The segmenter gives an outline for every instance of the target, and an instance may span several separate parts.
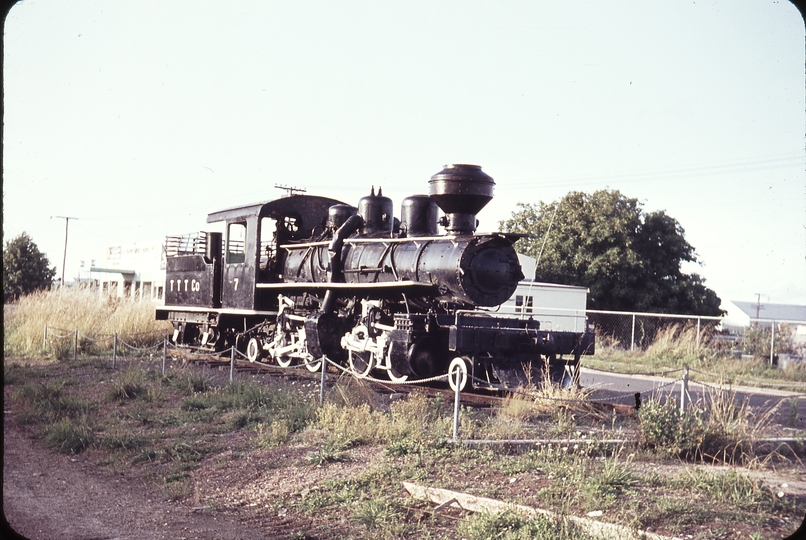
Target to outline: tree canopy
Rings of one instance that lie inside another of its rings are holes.
[[[517,242],[518,251],[538,259],[535,280],[547,282],[589,287],[588,307],[592,309],[709,315],[721,315],[720,300],[713,290],[707,288],[699,274],[686,274],[681,271],[682,262],[698,262],[694,248],[685,240],[684,231],[678,222],[663,211],[644,213],[637,199],[627,197],[616,190],[600,190],[593,193],[571,192],[557,202],[536,204],[520,203],[509,219],[500,223],[501,230],[534,235]]]
[[[3,283],[4,301],[15,300],[24,295],[29,294],[37,290],[46,289],[51,286],[55,273],[55,268],[50,267],[48,258],[42,253],[27,233],[24,232],[12,240],[5,243],[3,254]]]

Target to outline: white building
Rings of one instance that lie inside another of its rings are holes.
[[[527,278],[520,282],[515,292],[509,300],[499,306],[497,313],[517,315],[521,317],[532,317],[540,322],[541,329],[559,331],[582,332],[586,331],[586,308],[588,289],[584,287],[536,282],[529,277],[535,275],[535,259],[518,253],[519,260],[524,274]]]
[[[784,323],[792,329],[792,338],[794,346],[799,349],[806,349],[806,306],[783,304],[772,304],[768,303],[735,301],[724,300],[720,306],[726,313],[721,322],[722,329],[733,334],[743,334],[744,328],[754,325],[769,328],[775,322],[776,330]]]
[[[165,263],[165,250],[161,241],[152,243],[141,243],[104,247],[98,261],[93,260],[87,269],[82,262],[81,276],[81,281],[87,280],[98,289],[100,294],[137,299],[150,298],[160,302],[164,301]]]

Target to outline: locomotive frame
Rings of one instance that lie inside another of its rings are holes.
[[[172,321],[174,344],[217,352],[234,346],[253,361],[261,360],[289,366],[298,362],[312,371],[319,370],[324,356],[349,368],[359,378],[375,373],[394,382],[433,378],[459,369],[461,388],[499,390],[538,383],[547,372],[552,381],[566,386],[577,383],[580,356],[595,352],[592,332],[561,332],[541,329],[537,320],[494,313],[491,309],[509,299],[523,276],[513,245],[523,235],[508,233],[476,233],[476,214],[491,199],[494,181],[477,166],[451,164],[430,179],[430,195],[415,195],[403,200],[400,219],[393,218],[392,201],[374,190],[355,207],[327,197],[295,194],[272,201],[209,213],[207,223],[224,223],[224,233],[211,232],[167,238],[165,306],[157,308],[156,318]]]

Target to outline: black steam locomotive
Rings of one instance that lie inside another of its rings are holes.
[[[379,191],[361,199],[357,208],[325,197],[294,194],[280,199],[211,213],[206,222],[224,222],[224,231],[167,238],[165,306],[157,309],[157,318],[173,322],[175,344],[220,352],[234,345],[252,361],[273,362],[285,367],[299,362],[312,371],[319,370],[324,356],[347,367],[358,377],[379,376],[398,382],[431,378],[461,369],[460,386],[496,390],[540,382],[546,372],[553,381],[566,385],[574,381],[581,354],[593,354],[594,334],[541,330],[538,321],[497,314],[492,309],[509,299],[523,275],[513,244],[522,235],[506,233],[476,234],[477,214],[492,198],[494,181],[476,165],[449,165],[430,179],[430,196],[416,195],[404,199],[399,220],[393,216],[393,202]]]

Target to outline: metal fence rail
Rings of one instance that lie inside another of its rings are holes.
[[[633,351],[646,349],[664,337],[684,336],[691,339],[693,348],[704,347],[722,349],[734,355],[750,354],[767,358],[773,363],[779,354],[806,356],[806,320],[793,320],[758,318],[750,318],[750,326],[741,330],[734,328],[728,331],[722,327],[723,317],[639,312],[631,312],[534,307],[532,312],[510,315],[521,319],[531,317],[539,321],[546,319],[546,329],[551,330],[552,322],[567,320],[576,321],[587,318],[588,324],[592,325],[597,338],[597,344],[606,343],[609,348]]]

